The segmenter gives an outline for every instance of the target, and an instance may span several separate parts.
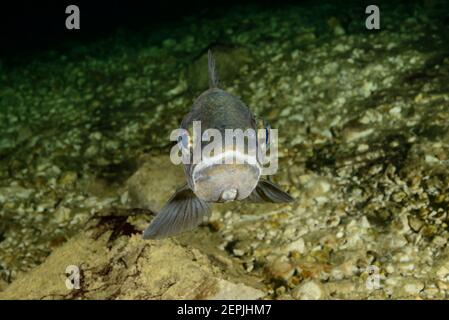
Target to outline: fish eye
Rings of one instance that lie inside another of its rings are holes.
[[[189,134],[187,130],[183,130],[182,134],[178,137],[178,142],[181,148],[184,149],[189,149],[191,145],[190,135]]]
[[[270,145],[270,132],[271,128],[270,124],[266,123],[265,128],[265,142],[267,150],[269,149]]]

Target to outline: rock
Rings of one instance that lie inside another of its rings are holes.
[[[214,294],[208,297],[208,299],[213,300],[229,300],[233,299],[244,300],[253,300],[262,298],[265,294],[260,290],[244,285],[240,283],[239,284],[235,284],[226,280],[220,279],[218,281],[218,291]]]
[[[449,290],[449,283],[444,281],[438,281],[437,284],[438,288],[442,290],[446,290],[445,291]]]
[[[174,192],[185,183],[185,177],[182,168],[171,163],[169,156],[159,156],[157,157],[152,157],[141,165],[141,167],[127,180],[128,196],[130,200],[130,206],[149,209],[154,211],[158,211]]]
[[[325,292],[328,292],[329,295],[338,295],[339,299],[340,297],[344,298],[353,296],[354,293],[356,289],[356,284],[353,282],[349,280],[340,280],[342,281],[337,281],[327,282],[325,285]]]
[[[33,189],[28,189],[18,186],[14,185],[14,186],[0,188],[0,203],[2,203],[9,199],[21,199],[23,200],[28,198],[33,193]]]
[[[408,218],[408,222],[410,227],[413,231],[418,232],[422,227],[424,223],[422,220],[414,216],[409,216]]]
[[[444,247],[447,243],[447,239],[444,237],[437,235],[433,238],[432,243],[434,244],[438,247]]]
[[[403,288],[404,292],[411,295],[416,295],[420,293],[424,288],[424,283],[418,280],[413,280],[415,279],[408,281],[407,282]]]
[[[286,252],[289,252],[296,251],[302,254],[305,252],[305,244],[304,239],[300,238],[290,243],[286,246]]]
[[[439,279],[444,280],[449,280],[449,261],[446,261],[441,264],[440,265],[436,271],[436,274]]]
[[[400,116],[402,109],[400,106],[396,106],[396,107],[391,108],[389,111],[390,114],[394,116]]]
[[[324,293],[322,285],[316,281],[312,280],[311,280],[302,284],[293,290],[292,295],[295,299],[304,300],[316,300],[323,299],[324,297]]]
[[[187,88],[187,83],[184,81],[180,81],[178,85],[172,89],[167,92],[166,95],[171,96],[175,96],[180,94],[184,92]]]
[[[360,125],[361,126],[346,127],[343,132],[343,137],[346,142],[353,142],[363,138],[365,138],[369,136],[373,133],[374,133],[374,129],[366,126]]]
[[[97,131],[98,132],[94,132],[89,135],[89,138],[92,140],[96,140],[98,141],[102,139],[102,133]]]
[[[60,186],[65,187],[71,186],[76,182],[77,178],[77,173],[72,171],[68,171],[64,173],[63,174],[60,178],[59,177],[58,183]]]
[[[86,158],[87,157],[90,158],[94,157],[98,154],[99,150],[97,145],[93,144],[86,149],[84,154]]]
[[[279,280],[287,281],[293,276],[295,269],[292,265],[292,264],[287,261],[285,261],[277,259],[268,265],[266,269],[266,272],[271,278]]]
[[[400,191],[399,192],[395,192],[392,196],[392,200],[395,202],[399,203],[404,200],[404,197],[405,199],[407,195],[404,192]]]
[[[308,198],[313,199],[317,198],[324,197],[328,194],[331,189],[331,183],[326,179],[318,176],[314,176],[304,185],[305,193],[307,194]]]
[[[5,281],[1,279],[0,280],[0,292],[1,292],[6,289],[9,284]]]
[[[114,216],[101,216],[99,222],[86,231],[82,232],[57,249],[38,267],[20,277],[0,293],[0,299],[257,299],[264,296],[264,292],[242,283],[234,283],[223,278],[225,270],[211,261],[207,255],[196,249],[185,247],[170,239],[159,241],[146,241],[142,239],[140,230],[126,222],[126,229],[122,224],[127,218],[127,211]],[[66,286],[68,267],[79,269],[80,289],[71,289]],[[111,223],[115,218],[122,222],[117,224]],[[108,228],[104,228],[105,224],[109,223]]]

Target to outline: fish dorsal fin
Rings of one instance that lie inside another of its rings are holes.
[[[199,199],[187,185],[185,185],[176,191],[175,193],[154,219],[144,232],[143,237],[145,239],[159,239],[175,235],[186,231],[191,230],[197,226],[203,221],[204,217],[209,216],[211,211],[211,206],[206,202]]]
[[[212,88],[218,88],[219,80],[215,64],[215,60],[210,49],[208,51],[208,67],[209,83],[209,87]]]

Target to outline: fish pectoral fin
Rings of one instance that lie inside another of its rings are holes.
[[[209,216],[211,211],[211,206],[206,202],[199,199],[187,185],[186,185],[176,191],[176,192],[165,205],[143,233],[143,239],[159,239],[175,235],[192,229],[199,225],[203,220],[205,216]]]
[[[251,202],[262,202],[281,203],[285,203],[294,201],[294,199],[287,193],[280,189],[280,187],[273,183],[267,180],[261,179],[258,183],[256,187],[249,196],[247,200]]]

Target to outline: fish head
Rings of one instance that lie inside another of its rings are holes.
[[[239,151],[234,148],[227,148],[222,152],[208,156],[204,156],[199,163],[192,167],[191,178],[192,189],[197,196],[204,201],[213,202],[225,202],[244,199],[248,197],[257,185],[261,174],[261,168],[255,156],[245,153]]]

